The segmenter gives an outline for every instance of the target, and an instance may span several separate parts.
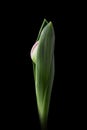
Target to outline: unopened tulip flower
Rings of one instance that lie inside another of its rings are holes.
[[[50,101],[51,93],[53,84],[54,74],[54,51],[55,35],[54,30],[52,22],[48,22],[44,19],[35,44],[33,46],[31,50],[31,58],[33,62],[33,71],[34,75],[35,87],[37,103],[38,111],[42,127],[44,127],[47,121],[48,114]]]

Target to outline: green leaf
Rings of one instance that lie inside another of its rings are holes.
[[[47,24],[48,23],[46,19],[44,19],[44,20],[41,27],[37,37],[37,40],[35,41],[38,41],[40,37],[41,33],[43,29]]]

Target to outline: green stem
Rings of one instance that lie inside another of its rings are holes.
[[[41,130],[47,130],[47,121],[46,120],[43,122],[41,122]]]

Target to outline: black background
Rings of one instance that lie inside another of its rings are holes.
[[[75,103],[73,99],[75,99],[75,92],[73,95],[73,85],[73,81],[76,80],[73,75],[74,73],[74,68],[75,64],[73,63],[73,59],[74,53],[72,53],[73,51],[73,38],[71,38],[72,34],[71,35],[70,29],[72,29],[70,15],[72,14],[66,12],[69,12],[65,3],[59,4],[61,3],[53,3],[51,2],[49,3],[41,1],[43,2],[39,4],[34,3],[32,4],[19,2],[21,3],[9,3],[9,6],[5,5],[6,9],[1,12],[5,12],[4,13],[2,21],[3,23],[3,33],[5,33],[5,38],[3,38],[3,45],[5,46],[3,55],[4,55],[3,61],[4,65],[4,69],[5,73],[2,77],[5,77],[6,80],[4,80],[3,84],[5,84],[3,88],[4,89],[2,99],[4,99],[3,106],[3,119],[6,123],[2,126],[11,129],[31,129],[31,130],[35,129],[39,130],[40,129],[40,125],[39,120],[37,109],[35,93],[35,88],[34,84],[33,73],[32,62],[30,56],[30,51],[37,37],[37,35],[44,18],[45,18],[49,21],[52,21],[54,26],[56,40],[55,38],[55,75],[52,93],[50,105],[50,107],[48,119],[48,129],[66,129],[74,128],[76,124],[77,116],[77,112]]]

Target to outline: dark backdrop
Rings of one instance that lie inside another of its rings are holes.
[[[70,38],[71,35],[69,31],[71,27],[70,23],[69,14],[67,17],[67,7],[63,2],[62,4],[58,3],[43,3],[39,6],[35,5],[35,3],[31,4],[27,3],[21,3],[23,2],[19,3],[12,3],[11,6],[8,6],[5,11],[3,16],[5,20],[4,21],[3,19],[6,36],[4,39],[6,40],[6,45],[5,43],[6,50],[4,50],[5,54],[4,60],[5,64],[4,65],[7,71],[5,76],[6,78],[6,82],[4,83],[8,84],[4,89],[4,94],[3,98],[5,99],[4,106],[5,104],[4,110],[5,116],[3,117],[7,123],[3,126],[5,126],[10,129],[31,129],[31,130],[35,129],[39,130],[40,126],[36,103],[35,90],[33,75],[32,60],[31,62],[30,53],[31,47],[32,47],[37,37],[37,35],[43,20],[45,17],[48,21],[52,21],[54,26],[56,40],[55,41],[55,75],[52,93],[49,113],[48,122],[48,129],[62,129],[66,128],[69,129],[75,126],[76,122],[74,120],[75,120],[75,112],[72,100],[72,93],[73,87],[72,89],[73,83],[71,73],[73,72],[72,51],[72,46],[69,44],[73,41]]]

